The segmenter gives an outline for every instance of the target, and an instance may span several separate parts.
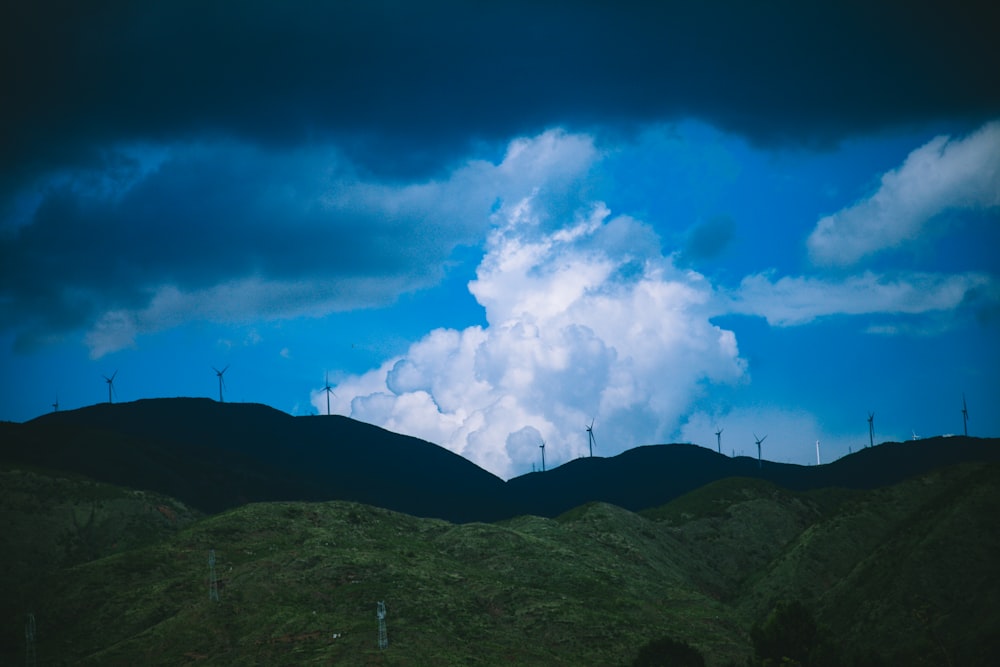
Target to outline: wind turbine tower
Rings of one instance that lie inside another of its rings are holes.
[[[715,433],[717,437],[717,441],[718,453],[721,454],[721,435],[724,429],[720,428],[720,429],[715,432]]]
[[[820,441],[816,439],[816,461],[817,465],[821,465],[820,450]]]
[[[331,387],[328,380],[328,373],[325,379],[325,384],[324,391],[326,392],[327,412],[327,416],[331,415],[330,404],[330,395],[336,396]]]
[[[55,402],[52,404],[53,412],[58,412],[59,410],[59,404],[58,397],[57,397]]]
[[[546,442],[543,440],[540,446],[542,461],[542,472],[544,472],[546,468],[545,467],[545,457],[544,455]]]
[[[754,432],[755,441],[758,449],[758,464],[760,469],[762,466],[761,450],[761,446],[762,442],[766,439],[767,435],[763,436],[762,438],[758,438]]]
[[[218,378],[219,382],[219,401],[220,403],[224,402],[223,395],[224,380],[223,377],[224,373],[228,370],[229,366],[228,364],[225,368],[220,371],[213,366],[212,369],[216,374]]]
[[[112,396],[114,388],[113,382],[117,374],[117,370],[116,369],[110,378],[106,376],[102,376],[106,382],[108,386],[108,403],[111,404],[112,402]]]
[[[870,412],[868,418],[869,429],[870,441],[870,447],[873,447],[874,435],[874,428],[873,424],[874,416],[875,412]]]
[[[962,411],[963,419],[963,431],[965,436],[968,436],[967,424],[968,418],[968,412],[966,402],[965,394],[963,392],[963,407]]]
[[[590,425],[585,427],[588,435],[589,454],[591,458],[593,455],[593,448],[595,443],[595,439],[593,433],[593,427],[594,421],[592,418]]]

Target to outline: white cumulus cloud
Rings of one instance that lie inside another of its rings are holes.
[[[544,438],[548,467],[587,454],[585,426],[595,419],[596,455],[612,455],[636,445],[662,441],[674,431],[704,382],[729,382],[739,380],[746,370],[733,333],[710,323],[713,289],[699,273],[677,269],[660,251],[658,237],[648,225],[626,216],[613,217],[603,205],[592,206],[557,229],[545,224],[547,210],[535,194],[504,204],[495,215],[496,224],[470,290],[485,310],[488,326],[434,330],[402,355],[365,374],[344,379],[337,386],[336,411],[440,444],[505,478],[541,465],[538,446]],[[319,391],[313,395],[314,406],[326,399]]]
[[[1000,206],[1000,122],[990,122],[966,138],[958,139],[940,136],[912,152],[900,167],[883,175],[878,190],[869,197],[832,215],[820,219],[807,241],[810,256],[817,265],[844,266],[853,264],[866,256],[917,238],[933,218],[949,210]]]

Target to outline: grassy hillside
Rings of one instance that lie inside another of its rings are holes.
[[[799,536],[779,558],[774,560],[740,603],[747,609],[764,609],[774,598],[799,598],[813,603],[818,617],[830,627],[831,632],[849,645],[867,645],[892,658],[892,664],[927,665],[997,664],[1000,654],[1000,613],[995,604],[1000,598],[1000,578],[994,573],[1000,548],[997,519],[1000,508],[1000,475],[997,468],[965,465],[938,471],[901,484],[863,494]]]
[[[172,498],[153,493],[128,489],[98,482],[79,476],[33,468],[0,466],[0,555],[0,612],[6,618],[14,618],[37,605],[50,573],[118,553],[125,553],[148,544],[157,544],[203,516]],[[0,639],[5,647],[23,643],[23,620],[13,625],[5,624]]]
[[[0,664],[20,664],[24,653],[23,613],[36,614],[38,664],[387,665],[626,665],[649,640],[667,636],[693,644],[712,665],[743,664],[753,651],[748,632],[781,599],[801,600],[849,658],[872,650],[896,664],[992,664],[1000,628],[991,603],[999,597],[992,563],[998,547],[994,526],[1000,503],[1000,465],[978,464],[948,468],[883,490],[791,492],[760,480],[725,479],[642,515],[594,502],[552,519],[524,516],[497,523],[451,524],[348,502],[252,504],[201,519],[172,504],[178,520],[166,522],[160,509],[134,514],[141,529],[96,534],[91,552],[67,547],[44,565],[49,575],[21,592],[24,605],[4,605]],[[79,527],[86,507],[96,507],[94,521],[134,493],[57,475],[7,470],[6,475],[35,479],[12,495],[4,483],[4,513],[29,535],[39,526],[63,526],[38,533],[52,536]],[[377,649],[376,601],[386,601],[389,649]],[[208,550],[216,550],[220,601],[209,600]],[[5,551],[4,570],[30,553],[26,546],[13,558]],[[95,504],[94,494],[120,494]]]
[[[179,664],[206,658],[213,664],[555,665],[624,664],[647,639],[665,634],[684,637],[712,655],[736,658],[747,653],[740,621],[730,609],[693,588],[650,523],[619,508],[594,504],[565,522],[527,516],[501,525],[467,524],[458,526],[349,503],[334,502],[315,504],[255,504],[203,520],[158,544],[59,570],[46,585],[36,610],[39,656],[85,664]],[[387,602],[390,649],[376,649],[375,601]],[[214,547],[221,590],[219,603],[208,599],[207,554]]]

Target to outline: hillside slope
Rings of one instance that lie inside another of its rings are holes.
[[[752,651],[749,632],[780,600],[801,600],[820,622],[824,635],[841,649],[843,666],[860,656],[881,656],[885,664],[994,665],[1000,628],[992,604],[998,594],[993,561],[999,545],[993,528],[1000,505],[1000,464],[972,464],[939,470],[882,490],[792,492],[761,480],[734,478],[715,483],[641,515],[604,503],[588,504],[554,519],[526,515],[494,524],[454,524],[347,502],[252,504],[165,530],[127,549],[98,550],[92,558],[56,562],[18,610],[6,605],[0,624],[0,664],[23,662],[23,613],[36,614],[38,660],[100,665],[206,663],[210,664],[481,665],[626,665],[649,640],[667,636],[692,643],[714,665],[742,664]],[[21,495],[19,522],[40,523],[58,511]],[[377,650],[375,602],[386,600],[390,648]],[[220,601],[208,599],[208,550],[216,550]],[[86,505],[83,487],[66,486],[60,491],[68,502]],[[38,493],[50,493],[53,486],[38,483]]]

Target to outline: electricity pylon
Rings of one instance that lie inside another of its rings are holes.
[[[34,667],[37,663],[37,659],[35,641],[36,632],[35,617],[33,613],[27,614],[25,629],[26,647],[26,663],[27,667]]]
[[[385,605],[384,601],[379,601],[377,604],[378,632],[378,648],[383,649],[387,648],[388,644],[386,625],[385,621],[386,613]]]
[[[219,601],[218,585],[215,567],[216,559],[214,549],[211,549],[209,555],[209,599],[215,601]]]

